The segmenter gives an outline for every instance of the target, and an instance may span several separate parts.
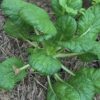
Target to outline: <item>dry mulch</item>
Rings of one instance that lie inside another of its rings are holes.
[[[19,83],[12,91],[8,92],[4,91],[0,91],[0,100],[44,100],[46,99],[46,95],[47,85],[46,77],[43,77],[38,74],[39,73],[34,73],[30,70],[28,70],[28,74],[26,78]],[[0,61],[2,61],[8,57],[13,56],[18,56],[24,60],[25,61],[27,61],[27,57],[26,48],[30,46],[25,42],[23,42],[13,38],[7,36],[3,30],[4,20],[5,22],[4,15],[3,17],[2,13],[0,9]],[[53,14],[52,9],[51,11],[50,0],[28,0],[28,1],[36,4],[43,8],[51,15]],[[73,58],[69,60],[63,60],[63,61],[66,65],[72,67],[70,68],[75,69],[76,67],[74,66],[82,66],[87,65],[79,61],[75,58]],[[90,65],[94,66],[92,67],[96,67],[100,66],[100,63],[95,61],[94,62],[89,64]],[[96,100],[100,100],[100,96],[98,95],[93,99]],[[64,78],[67,79],[67,74],[63,73]]]

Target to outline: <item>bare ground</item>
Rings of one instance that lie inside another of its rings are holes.
[[[19,83],[12,91],[8,92],[4,91],[0,91],[0,100],[45,100],[46,98],[47,84],[46,77],[43,77],[38,74],[39,73],[34,73],[30,70],[28,70],[28,74],[26,78]],[[1,11],[0,12],[0,61],[2,61],[8,57],[13,56],[18,56],[23,59],[23,60],[27,62],[27,57],[26,48],[30,46],[25,42],[23,42],[13,38],[7,36],[3,30],[3,27],[5,19],[4,18]],[[100,62],[95,61],[91,63],[87,64],[88,63],[82,63],[82,62],[77,60],[76,58],[73,58],[69,60],[67,59],[62,60],[62,62],[63,62],[73,70],[76,70],[77,68],[77,66],[81,66],[90,65],[93,67],[97,67],[100,66]],[[51,15],[52,15],[52,12],[50,8],[50,0],[29,0],[30,2],[35,3],[43,8]],[[65,73],[63,73],[64,80],[65,79],[69,78],[67,77],[69,76]],[[93,99],[96,100],[100,100],[100,96],[98,95]]]

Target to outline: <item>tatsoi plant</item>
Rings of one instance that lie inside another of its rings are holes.
[[[61,63],[60,58],[70,57],[77,56],[77,58],[81,60],[86,62],[94,60],[100,60],[100,43],[98,39],[97,40],[98,34],[99,32],[100,34],[100,7],[99,0],[93,0],[91,7],[87,9],[83,8],[82,7],[82,0],[51,0],[51,4],[54,12],[55,12],[56,19],[53,23],[50,19],[47,13],[42,9],[38,7],[34,4],[29,3],[24,0],[3,0],[1,7],[5,16],[6,16],[6,21],[4,27],[5,32],[10,36],[14,37],[27,42],[30,44],[30,48],[28,48],[28,51],[29,55],[27,65],[24,65],[23,61],[16,57],[9,58],[3,62],[0,63],[0,88],[3,89],[9,90],[13,89],[17,82],[21,81],[26,75],[27,73],[26,69],[32,67],[33,71],[37,71],[42,75],[47,76],[48,82],[49,84],[48,89],[47,100],[92,100],[94,95],[98,93],[100,93],[100,69],[90,68],[86,66],[85,68],[81,67],[80,70],[74,73],[68,69]],[[60,78],[59,73],[61,69],[62,69],[71,74],[71,77],[66,81]],[[51,81],[51,77],[53,77],[54,75],[55,81]]]

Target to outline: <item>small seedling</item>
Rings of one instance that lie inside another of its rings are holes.
[[[27,65],[24,65],[24,64],[19,58],[15,57],[9,58],[3,62],[0,63],[0,88],[3,89],[9,90],[13,89],[17,82],[21,81],[26,75],[27,73],[26,69],[31,67],[34,71],[38,71],[41,75],[47,76],[48,84],[49,84],[48,89],[48,91],[47,100],[92,100],[94,95],[97,93],[100,93],[100,69],[91,68],[85,67],[86,68],[81,67],[79,71],[73,73],[72,71],[71,71],[66,67],[61,62],[59,58],[64,58],[73,57],[75,56],[81,60],[86,62],[94,60],[100,60],[100,43],[98,40],[97,42],[98,33],[100,33],[100,7],[99,0],[93,0],[92,6],[87,9],[83,8],[82,7],[82,0],[51,0],[51,4],[54,12],[55,12],[54,16],[56,16],[56,19],[53,24],[48,15],[43,9],[39,7],[34,4],[29,3],[24,0],[3,0],[1,7],[5,16],[6,16],[6,21],[4,27],[5,32],[10,36],[14,37],[27,42],[29,43],[31,47],[30,50],[28,47],[29,55]],[[68,81],[63,81],[65,80],[61,79],[59,73],[61,69],[62,69],[70,74],[71,74],[71,76]],[[51,82],[51,77],[53,77],[54,75],[55,81]]]

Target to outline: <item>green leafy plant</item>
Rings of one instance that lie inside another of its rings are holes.
[[[17,82],[21,81],[26,75],[27,73],[26,69],[32,67],[33,71],[37,71],[41,74],[47,77],[49,85],[48,89],[48,93],[47,100],[92,100],[94,95],[97,93],[100,93],[100,69],[90,68],[87,67],[83,68],[83,67],[78,71],[74,73],[71,71],[66,67],[61,62],[59,58],[66,58],[76,56],[81,60],[86,62],[94,60],[100,60],[100,43],[97,39],[98,35],[100,31],[100,6],[99,2],[96,2],[92,5],[88,9],[82,8],[82,0],[51,0],[52,7],[54,12],[55,12],[56,19],[53,24],[48,15],[45,11],[34,4],[29,3],[23,0],[3,0],[1,7],[5,16],[7,16],[6,21],[4,27],[5,32],[10,36],[14,37],[27,42],[30,44],[31,48],[28,48],[29,54],[28,60],[28,64],[26,66],[20,59],[15,57],[13,58],[9,58],[5,61],[0,63],[0,88],[3,89],[9,90],[13,89]],[[60,78],[59,73],[61,69],[62,69],[71,74],[71,76],[68,81],[64,81],[64,80]],[[56,80],[51,83],[51,78],[53,75]]]
[[[95,4],[100,3],[100,0],[93,0],[92,3],[93,4]]]

